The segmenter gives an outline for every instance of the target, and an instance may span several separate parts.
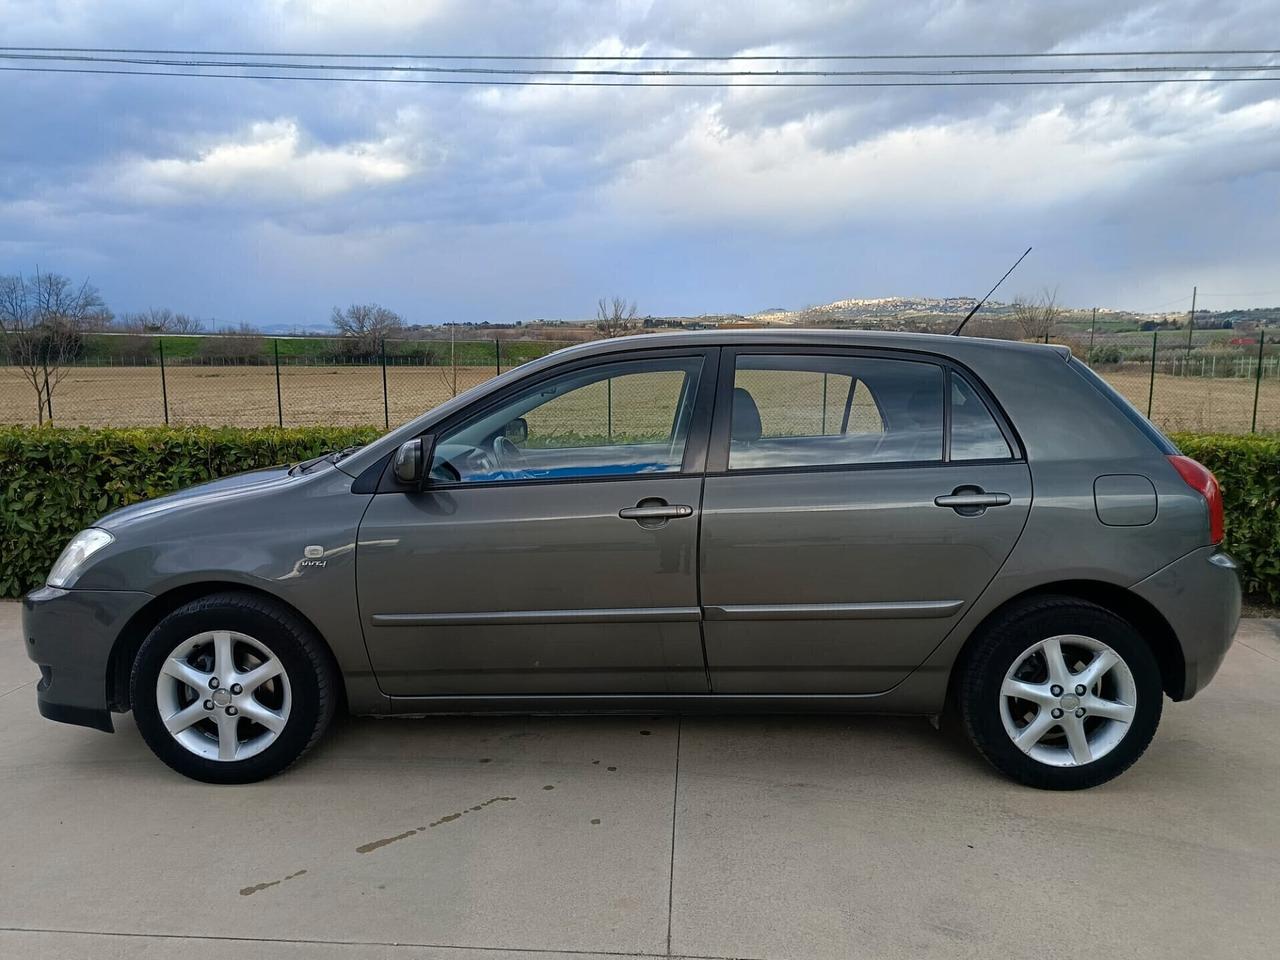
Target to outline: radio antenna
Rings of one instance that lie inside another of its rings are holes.
[[[968,322],[979,310],[987,300],[1031,251],[1030,245],[1026,250],[991,289],[969,312],[957,327],[950,335],[958,336]]]

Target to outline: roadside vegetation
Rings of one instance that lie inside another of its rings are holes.
[[[376,438],[382,431],[374,427],[244,428],[158,428],[116,429],[0,427],[0,545],[0,597],[15,597],[40,584],[69,537],[110,510],[221,476],[305,459]],[[1174,437],[1181,449],[1213,470],[1222,484],[1226,509],[1226,547],[1239,561],[1244,589],[1265,603],[1280,604],[1280,437],[1183,435]]]

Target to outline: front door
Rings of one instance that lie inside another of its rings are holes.
[[[513,385],[441,425],[427,491],[376,494],[360,526],[357,554],[358,597],[373,667],[384,693],[403,696],[634,694],[707,693],[700,632],[696,562],[703,468],[718,350],[647,351],[574,364]]]
[[[969,377],[937,359],[863,351],[783,350],[725,350],[703,501],[701,564],[707,662],[714,692],[738,694],[854,694],[886,691],[920,664],[992,579],[1019,537],[1031,503],[1030,475],[1013,436]]]

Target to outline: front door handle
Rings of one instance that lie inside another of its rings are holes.
[[[664,500],[656,499],[643,499],[633,507],[623,507],[617,514],[625,520],[634,520],[642,526],[660,526],[670,520],[678,520],[682,517],[694,517],[694,509],[685,503],[668,503]]]
[[[981,487],[973,486],[957,487],[950,495],[941,495],[933,498],[936,506],[954,509],[959,514],[965,516],[978,516],[985,512],[986,508],[1011,504],[1011,496],[1006,493],[984,491]]]

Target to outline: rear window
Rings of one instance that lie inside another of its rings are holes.
[[[1120,393],[1090,368],[1073,357],[1069,362],[1070,366],[1105,397],[1110,400],[1125,417],[1165,455],[1177,455],[1181,453],[1176,446]]]

